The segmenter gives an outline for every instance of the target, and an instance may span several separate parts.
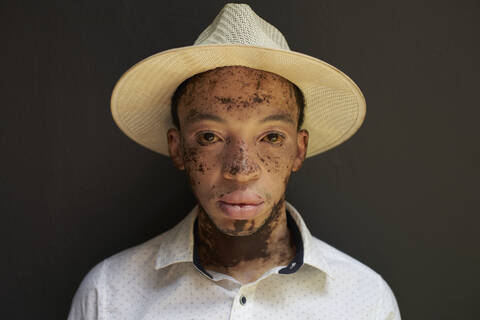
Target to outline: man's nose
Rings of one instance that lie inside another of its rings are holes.
[[[248,151],[247,145],[243,143],[237,143],[232,146],[227,146],[222,168],[222,172],[225,179],[230,180],[235,180],[239,182],[247,182],[251,180],[259,179],[261,173],[261,169],[255,160]]]

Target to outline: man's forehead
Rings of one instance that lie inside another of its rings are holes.
[[[295,97],[294,86],[286,79],[278,75],[265,71],[239,66],[230,66],[218,68],[202,73],[191,78],[187,84],[186,89],[180,100],[186,109],[209,107],[210,110],[214,107],[224,108],[228,111],[240,111],[247,109],[255,108],[259,106],[276,108],[295,111],[297,107]]]
[[[202,94],[214,96],[217,93],[230,89],[234,91],[248,93],[254,91],[262,91],[277,95],[287,93],[293,92],[293,85],[286,79],[276,74],[267,71],[254,69],[242,66],[226,66],[207,71],[196,75],[192,77],[187,86],[187,92],[198,94]],[[283,92],[279,92],[278,88],[282,88]]]

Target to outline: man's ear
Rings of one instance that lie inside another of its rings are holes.
[[[297,134],[297,155],[296,155],[292,169],[292,172],[298,171],[302,165],[305,159],[308,145],[309,135],[308,131],[304,129],[301,129]]]
[[[176,167],[180,170],[184,170],[185,168],[183,158],[183,147],[179,130],[175,128],[170,128],[167,132],[167,138],[168,144],[169,154],[175,166]]]

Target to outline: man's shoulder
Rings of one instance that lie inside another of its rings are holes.
[[[115,281],[117,276],[127,280],[128,275],[133,275],[140,272],[145,275],[155,272],[158,266],[164,266],[176,262],[188,260],[185,256],[189,256],[189,250],[191,250],[191,234],[193,222],[195,217],[193,209],[184,219],[171,228],[148,240],[138,245],[123,250],[109,257],[98,263],[96,267],[92,269],[90,273],[95,275],[96,278],[100,278],[99,274],[105,274],[108,276],[102,278],[106,281]]]
[[[400,319],[400,315],[395,297],[390,287],[381,275],[368,266],[347,254],[321,240],[312,236],[311,240],[311,244],[316,254],[322,255],[333,279],[330,283],[332,287],[339,289],[343,297],[353,300],[362,297],[369,297],[374,304],[376,318],[381,319]]]
[[[164,239],[164,235],[168,232],[164,232],[142,243],[123,250],[105,259],[101,262],[109,273],[124,272],[129,269],[135,269],[144,266],[154,268],[156,259],[159,253],[159,249]]]
[[[162,243],[169,241],[164,238],[169,233],[167,231],[147,241],[140,244],[121,251],[103,260],[95,265],[84,277],[76,293],[72,303],[69,319],[95,319],[95,313],[98,308],[103,308],[108,300],[111,302],[118,298],[122,300],[122,292],[129,292],[133,291],[137,292],[141,292],[147,287],[155,283],[157,258],[161,255],[166,253],[162,251]]]
[[[312,237],[312,245],[318,253],[322,255],[326,262],[334,277],[343,277],[347,276],[353,278],[368,279],[366,280],[383,282],[382,277],[374,270],[365,264],[325,242],[313,236]]]

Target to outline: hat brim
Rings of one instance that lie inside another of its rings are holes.
[[[196,45],[168,50],[149,57],[134,65],[118,80],[111,97],[111,112],[118,127],[129,137],[141,145],[151,150],[168,156],[167,130],[173,127],[170,110],[171,98],[178,85],[193,75],[222,66],[239,65],[271,72],[279,75],[296,84],[301,90],[305,99],[304,122],[302,128],[306,129],[310,134],[307,158],[328,150],[340,144],[349,138],[358,130],[364,119],[366,111],[365,99],[356,84],[342,72],[325,62],[307,55],[292,51],[241,45]]]

